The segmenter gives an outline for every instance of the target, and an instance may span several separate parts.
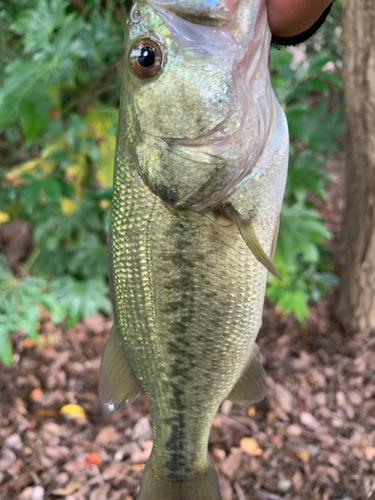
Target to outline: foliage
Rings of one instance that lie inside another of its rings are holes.
[[[308,302],[319,300],[327,288],[337,284],[337,278],[331,271],[328,256],[321,246],[324,240],[331,238],[330,232],[326,229],[320,216],[313,208],[313,199],[326,197],[325,184],[331,180],[324,168],[330,157],[331,153],[340,149],[337,139],[344,131],[341,80],[335,75],[324,70],[324,66],[331,60],[327,54],[316,54],[308,64],[300,63],[295,70],[291,70],[292,54],[286,51],[278,51],[273,49],[271,53],[271,65],[272,83],[287,116],[290,134],[290,155],[289,170],[284,201],[281,213],[279,238],[274,259],[274,264],[283,277],[282,283],[270,276],[267,297],[287,314],[294,313],[301,323],[308,315]]]
[[[106,239],[111,199],[112,168],[118,115],[124,14],[115,0],[87,0],[81,3],[62,0],[0,0],[0,184],[0,246],[2,225],[23,219],[32,230],[33,243],[32,252],[26,252],[11,273],[5,258],[0,256],[0,359],[9,364],[12,358],[9,336],[20,328],[36,341],[42,309],[49,311],[53,322],[67,321],[69,325],[98,310],[110,312],[106,271]],[[321,198],[325,195],[324,184],[329,178],[323,169],[329,152],[338,148],[335,138],[342,132],[340,106],[335,97],[341,90],[341,82],[336,76],[323,70],[329,56],[316,55],[307,67],[301,65],[295,70],[290,69],[291,55],[284,50],[272,52],[273,84],[288,116],[292,141],[290,173],[281,220],[280,238],[275,262],[285,278],[281,284],[270,278],[268,296],[288,313],[294,312],[301,321],[307,314],[307,301],[318,297],[332,281],[327,258],[320,245],[329,235],[318,214],[313,211],[309,192]]]
[[[114,147],[117,127],[123,33],[121,24],[123,17],[115,2],[86,1],[83,12],[77,12],[67,0],[23,0],[17,3],[0,1],[0,155],[3,168],[0,172],[0,223],[24,219],[33,231],[33,251],[18,266],[14,277],[3,258],[0,262],[0,356],[5,363],[11,363],[9,336],[19,328],[35,340],[42,309],[50,311],[52,322],[66,320],[68,325],[99,310],[110,312],[106,274],[106,238],[109,222]]]

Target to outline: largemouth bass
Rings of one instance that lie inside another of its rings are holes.
[[[216,411],[225,397],[249,404],[263,399],[266,389],[263,372],[255,339],[259,331],[268,271],[279,276],[271,262],[287,173],[288,139],[286,120],[271,88],[268,69],[270,39],[265,0],[151,0],[136,0],[127,22],[119,130],[115,158],[114,188],[109,245],[109,270],[114,311],[114,322],[103,356],[98,393],[106,412],[110,415],[143,391],[148,398],[153,430],[153,450],[144,472],[138,500],[219,500],[220,496],[216,474],[208,458],[207,447],[210,428]]]

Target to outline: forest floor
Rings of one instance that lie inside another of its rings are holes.
[[[262,402],[249,408],[224,401],[214,421],[209,444],[209,455],[218,472],[223,500],[375,500],[375,340],[371,335],[359,332],[352,336],[345,335],[331,313],[334,297],[330,296],[311,309],[311,318],[303,328],[292,318],[286,319],[266,305],[259,340],[263,364],[267,373],[268,395]],[[97,393],[100,358],[111,323],[109,318],[96,315],[69,329],[53,325],[46,314],[40,326],[42,346],[20,335],[14,338],[15,363],[13,368],[0,368],[0,500],[58,500],[135,500],[144,466],[152,446],[147,400],[142,396],[109,419],[102,415]],[[331,246],[337,266],[341,261],[340,235],[343,204],[343,161],[329,165],[334,181],[329,190],[329,198],[319,206],[335,236]],[[79,405],[85,413],[62,414],[61,408],[69,404]]]

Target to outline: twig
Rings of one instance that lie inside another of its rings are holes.
[[[237,429],[244,433],[250,433],[248,432],[252,430],[248,427],[245,427],[245,426],[239,423],[233,419],[221,413],[218,413],[218,414],[222,420],[223,419],[228,425]]]
[[[239,500],[246,500],[245,494],[244,493],[238,482],[234,482],[234,488],[237,494]]]
[[[30,477],[37,472],[44,470],[52,466],[57,464],[62,461],[64,461],[76,452],[79,448],[76,446],[66,454],[54,460],[52,460],[50,464],[46,466],[39,462],[33,465],[26,471],[2,485],[0,488],[0,494],[4,494],[11,488],[15,485],[19,486],[23,486],[26,480],[26,483]]]
[[[257,493],[259,500],[285,500],[284,498],[266,491],[267,490],[259,490]]]

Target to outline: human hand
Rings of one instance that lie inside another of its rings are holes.
[[[277,37],[284,38],[291,38],[303,33],[313,26],[320,17],[324,11],[332,2],[332,0],[267,0],[268,8],[268,18],[272,34]]]

